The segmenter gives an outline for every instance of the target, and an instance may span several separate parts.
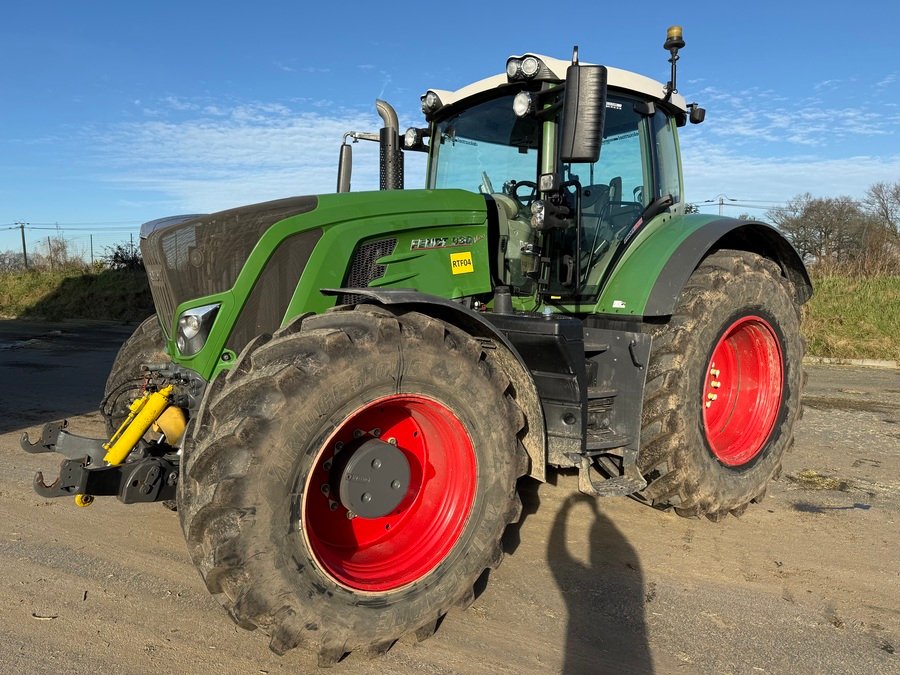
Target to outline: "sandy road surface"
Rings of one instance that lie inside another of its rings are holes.
[[[488,673],[561,672],[754,673],[900,673],[900,541],[900,372],[811,366],[805,413],[783,475],[763,504],[718,524],[657,512],[626,499],[598,501],[576,496],[574,476],[558,476],[556,485],[525,485],[527,518],[508,538],[508,555],[472,608],[451,613],[433,638],[421,643],[403,640],[386,656],[372,661],[354,654],[330,671],[338,673]],[[52,456],[27,456],[18,449],[19,436],[48,419],[70,415],[75,432],[101,434],[102,424],[94,409],[117,345],[130,330],[94,324],[53,326],[0,321],[0,453],[5,469],[0,476],[0,564],[5,572],[0,578],[0,672],[269,673],[314,671],[315,659],[299,651],[280,658],[268,652],[266,636],[237,629],[208,595],[188,560],[176,516],[156,504],[126,507],[109,498],[87,509],[76,509],[69,500],[43,500],[29,486],[36,469],[55,470]]]

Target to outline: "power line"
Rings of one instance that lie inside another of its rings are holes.
[[[62,227],[75,226],[114,226],[112,225],[127,226],[131,225],[136,226],[141,225],[143,221],[138,221],[130,220],[128,221],[96,221],[74,222],[60,222],[56,221],[52,222],[39,222],[33,223],[33,225],[42,226],[58,226]]]
[[[58,227],[32,227],[25,228],[30,230],[59,231],[72,231],[95,232],[105,233],[126,232],[132,232],[137,228],[133,227],[66,227],[62,226]]]

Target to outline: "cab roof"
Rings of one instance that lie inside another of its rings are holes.
[[[665,99],[665,85],[651,78],[632,72],[612,67],[607,67],[607,84],[609,88],[635,92],[661,102]],[[504,72],[475,82],[454,91],[431,89],[439,98],[442,106],[451,106],[467,98],[485,93],[491,90],[512,84]],[[539,59],[552,73],[561,82],[565,81],[567,68],[571,65],[570,61],[558,59],[538,54],[529,53],[518,57],[509,57],[523,59],[527,56],[533,56]],[[684,97],[674,92],[665,104],[683,113],[687,113],[687,106]],[[593,64],[583,63],[583,65],[595,65]]]

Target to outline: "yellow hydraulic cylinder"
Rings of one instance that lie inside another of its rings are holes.
[[[116,465],[121,464],[152,425],[168,406],[170,402],[169,398],[173,390],[173,386],[169,385],[156,392],[149,393],[131,403],[129,415],[109,441],[103,446],[107,453],[103,459],[110,465]]]

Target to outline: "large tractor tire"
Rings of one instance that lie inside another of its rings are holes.
[[[800,333],[799,308],[791,287],[776,263],[749,252],[722,250],[707,257],[689,278],[669,323],[651,328],[654,336],[645,392],[642,426],[642,445],[637,465],[649,483],[640,496],[658,507],[674,507],[681,516],[705,515],[715,521],[728,514],[740,515],[750,503],[764,497],[768,482],[779,475],[783,454],[793,443],[793,427],[800,411],[804,343]]]
[[[128,415],[131,402],[140,395],[143,386],[144,376],[140,369],[142,363],[162,363],[169,360],[165,350],[165,340],[157,316],[152,314],[138,326],[132,335],[120,348],[115,359],[105,386],[105,393],[101,411],[106,421],[107,432],[111,434],[115,432]]]
[[[512,398],[511,384],[491,354],[494,348],[443,322],[416,313],[396,314],[379,307],[362,305],[299,318],[270,338],[264,335],[250,343],[228,375],[218,377],[207,391],[184,451],[179,484],[179,511],[190,554],[207,586],[241,627],[263,629],[277,654],[301,645],[318,653],[320,665],[330,665],[356,649],[380,654],[406,633],[428,638],[450,607],[469,605],[477,578],[502,560],[501,536],[522,511],[515,483],[527,470],[527,457],[517,437],[526,420]]]

